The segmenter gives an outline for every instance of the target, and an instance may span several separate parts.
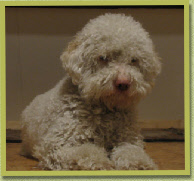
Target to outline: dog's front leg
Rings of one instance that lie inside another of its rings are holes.
[[[124,143],[119,146],[113,149],[111,157],[111,160],[114,162],[116,171],[117,170],[156,170],[157,168],[156,164],[153,161],[146,153],[142,147],[128,143]]]
[[[44,153],[39,156],[40,160],[40,167],[45,168],[43,169],[58,170],[108,170],[113,169],[113,165],[109,158],[108,159],[106,151],[102,148],[95,145],[93,144],[87,143],[79,146],[75,146],[71,147],[63,146],[50,150],[46,153]]]

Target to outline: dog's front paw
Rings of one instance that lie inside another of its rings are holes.
[[[120,157],[114,160],[115,168],[117,170],[157,170],[157,167],[155,163],[149,158],[143,157],[145,158],[130,158],[127,156],[128,157],[121,156]]]
[[[117,170],[156,170],[158,169],[157,166],[149,156],[145,153],[143,149],[137,146],[133,145],[126,145],[128,146],[123,146],[119,148],[115,149],[111,157],[111,160],[114,162],[116,171]]]
[[[112,170],[114,169],[113,164],[114,163],[107,158],[105,158],[101,157],[100,160],[98,156],[98,158],[96,158],[90,155],[89,157],[81,158],[77,161],[77,167],[81,170]]]
[[[112,161],[108,158],[107,153],[104,149],[95,145],[91,144],[87,143],[89,144],[84,144],[79,146],[71,147],[59,147],[59,149],[51,150],[46,154],[42,155],[42,154],[39,156],[40,160],[39,165],[42,169],[51,170],[110,170],[114,169],[114,165]]]
[[[67,161],[61,164],[64,165],[61,167],[65,168],[70,167],[67,169],[72,170],[110,170],[114,169],[113,166],[114,165],[112,161],[107,157],[107,155],[106,151],[102,148],[92,144],[83,144],[83,145],[76,147],[72,148],[69,152],[68,161]]]

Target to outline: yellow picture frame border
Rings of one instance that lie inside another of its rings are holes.
[[[0,49],[1,71],[1,128],[1,175],[4,176],[120,176],[133,175],[144,176],[155,175],[153,176],[162,175],[190,175],[190,74],[189,37],[189,0],[136,0],[116,1],[112,0],[96,1],[83,0],[81,1],[0,1]],[[185,122],[185,170],[151,170],[143,171],[145,170],[130,171],[91,171],[6,171],[6,66],[5,43],[5,7],[8,6],[123,6],[126,5],[126,6],[133,5],[163,5],[161,6],[170,5],[184,5],[184,91],[185,89],[184,96]]]

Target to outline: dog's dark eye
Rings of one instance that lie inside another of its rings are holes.
[[[137,63],[138,61],[138,60],[133,58],[131,61],[131,63]]]
[[[104,56],[99,56],[99,60],[103,62],[108,62],[109,61],[108,57]]]

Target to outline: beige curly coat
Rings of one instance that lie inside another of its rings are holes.
[[[59,170],[96,170],[113,169],[120,170],[157,169],[157,167],[150,157],[145,152],[143,148],[143,141],[137,123],[137,104],[153,87],[156,76],[160,73],[161,65],[148,33],[142,28],[141,24],[137,22],[130,16],[126,16],[122,14],[106,14],[90,21],[75,37],[61,56],[64,68],[68,75],[49,91],[36,97],[32,102],[24,111],[22,115],[22,124],[23,128],[22,135],[23,140],[21,153],[26,156],[32,156],[36,158],[40,161],[39,165],[44,169]]]

